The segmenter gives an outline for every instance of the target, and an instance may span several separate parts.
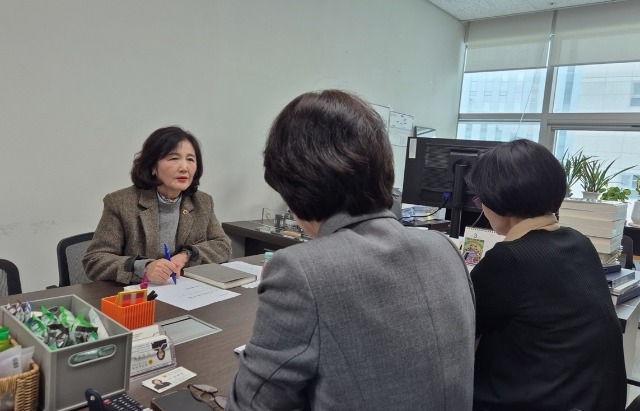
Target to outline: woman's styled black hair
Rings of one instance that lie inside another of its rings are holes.
[[[345,211],[352,215],[359,215],[391,207],[393,200],[391,192],[394,179],[393,156],[387,133],[383,121],[368,103],[352,94],[337,89],[302,94],[289,103],[275,119],[270,130],[264,152],[264,180],[280,194],[296,216],[306,221],[321,221],[340,211]]]
[[[202,157],[199,142],[193,135],[176,126],[161,128],[153,132],[144,142],[141,150],[135,155],[131,172],[131,178],[134,185],[139,188],[144,189],[148,189],[155,188],[161,184],[152,172],[159,160],[165,157],[173,151],[182,141],[186,140],[191,143],[195,151],[197,167],[191,185],[182,193],[188,196],[198,191],[199,181],[203,173]]]
[[[566,194],[567,188],[566,177],[564,169],[560,163],[547,148],[537,143],[522,138],[495,147],[480,157],[478,161],[466,176],[466,182],[480,199],[484,205],[499,215],[529,218],[557,212]]]

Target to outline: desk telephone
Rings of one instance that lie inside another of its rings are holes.
[[[89,388],[85,390],[85,396],[87,400],[87,404],[90,411],[151,411],[151,408],[146,407],[129,396],[125,393],[119,393],[103,398],[95,389]]]

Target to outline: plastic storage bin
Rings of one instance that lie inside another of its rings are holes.
[[[67,347],[52,351],[2,306],[0,310],[3,325],[9,327],[11,335],[23,346],[35,346],[34,359],[40,368],[39,407],[45,411],[67,411],[87,405],[84,394],[85,388],[92,387],[105,396],[122,392],[128,390],[131,359],[132,332],[96,309],[97,315],[101,320],[109,337],[100,340]],[[40,310],[41,305],[48,308],[64,306],[76,315],[82,314],[86,319],[92,306],[74,295],[71,295],[31,301],[32,310]]]

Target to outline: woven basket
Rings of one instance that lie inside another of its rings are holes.
[[[30,366],[30,370],[16,375],[0,378],[0,393],[15,392],[14,407],[15,411],[37,411],[39,392],[39,367],[32,359]],[[12,345],[17,345],[16,340],[11,339]]]

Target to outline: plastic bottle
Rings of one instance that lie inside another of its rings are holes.
[[[264,257],[262,267],[261,278],[259,279],[263,280],[264,278],[264,271],[267,265],[269,260],[272,258],[273,254],[273,252],[271,251],[267,251],[264,253]]]
[[[263,272],[268,262],[272,257],[273,256],[273,252],[271,251],[266,251],[264,254],[264,256],[262,268]]]

